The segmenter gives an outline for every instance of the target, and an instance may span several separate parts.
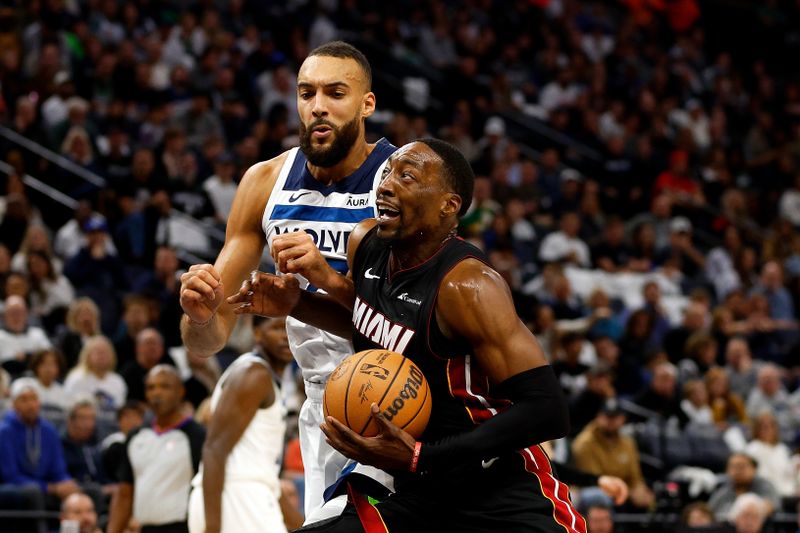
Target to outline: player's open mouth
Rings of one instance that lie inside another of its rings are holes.
[[[400,212],[394,208],[386,205],[379,205],[377,209],[378,213],[378,220],[381,222],[393,220],[400,216]]]
[[[328,126],[317,126],[312,131],[312,136],[315,138],[325,138],[332,133],[332,129]]]

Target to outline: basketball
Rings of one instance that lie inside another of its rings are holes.
[[[373,349],[356,353],[343,360],[331,374],[324,391],[323,408],[325,416],[332,416],[363,437],[376,436],[379,427],[371,416],[371,404],[375,402],[389,421],[418,439],[427,425],[431,410],[432,403],[428,384],[419,368],[409,359],[398,353],[380,349]]]

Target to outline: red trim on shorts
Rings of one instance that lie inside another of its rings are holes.
[[[519,451],[524,461],[526,471],[536,476],[538,480],[542,494],[553,504],[553,517],[556,523],[564,528],[567,533],[587,533],[587,528],[585,520],[574,507],[570,499],[568,486],[555,478],[552,474],[552,468],[546,453],[537,445]]]
[[[348,498],[354,505],[358,516],[365,533],[389,533],[378,510],[370,503],[366,497],[355,490],[350,483],[347,483]]]

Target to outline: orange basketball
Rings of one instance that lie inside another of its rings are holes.
[[[378,426],[371,416],[371,404],[376,403],[388,420],[416,438],[420,437],[428,422],[432,404],[429,387],[420,369],[409,359],[398,353],[380,349],[373,349],[356,353],[344,359],[331,374],[326,385],[323,401],[324,416],[332,416],[360,435],[370,437],[377,434]]]

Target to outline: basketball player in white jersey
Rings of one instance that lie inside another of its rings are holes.
[[[235,533],[247,531],[266,531],[282,533],[300,526],[302,522],[299,511],[282,504],[279,476],[284,442],[286,413],[281,398],[280,377],[292,358],[285,332],[285,321],[281,319],[266,319],[254,321],[255,350],[237,358],[219,379],[211,398],[211,415],[200,470],[193,480],[189,508],[189,533]]]
[[[371,91],[371,69],[364,55],[349,44],[334,41],[312,51],[299,70],[297,100],[300,119],[300,149],[292,149],[269,161],[254,165],[245,174],[239,186],[227,224],[226,241],[214,265],[194,265],[182,276],[180,301],[185,314],[181,324],[182,338],[189,350],[209,357],[223,348],[235,324],[234,306],[225,302],[258,267],[264,246],[277,244],[279,248],[301,249],[313,244],[314,252],[326,258],[321,268],[314,271],[312,280],[297,276],[302,288],[315,292],[314,279],[326,279],[325,287],[336,286],[328,279],[346,275],[347,239],[359,220],[375,216],[375,192],[386,159],[396,148],[383,139],[373,145],[366,142],[364,121],[375,112],[375,96]],[[299,421],[301,448],[305,472],[305,514],[307,523],[337,513],[337,506],[323,506],[325,491],[333,486],[352,466],[345,457],[328,445],[319,427],[323,421],[321,399],[328,376],[343,357],[353,352],[348,340],[317,329],[290,318],[287,327],[291,350],[302,371],[307,399],[301,410]],[[391,479],[384,472],[359,466],[357,470],[391,488]],[[284,273],[296,272],[291,261],[283,260]]]

